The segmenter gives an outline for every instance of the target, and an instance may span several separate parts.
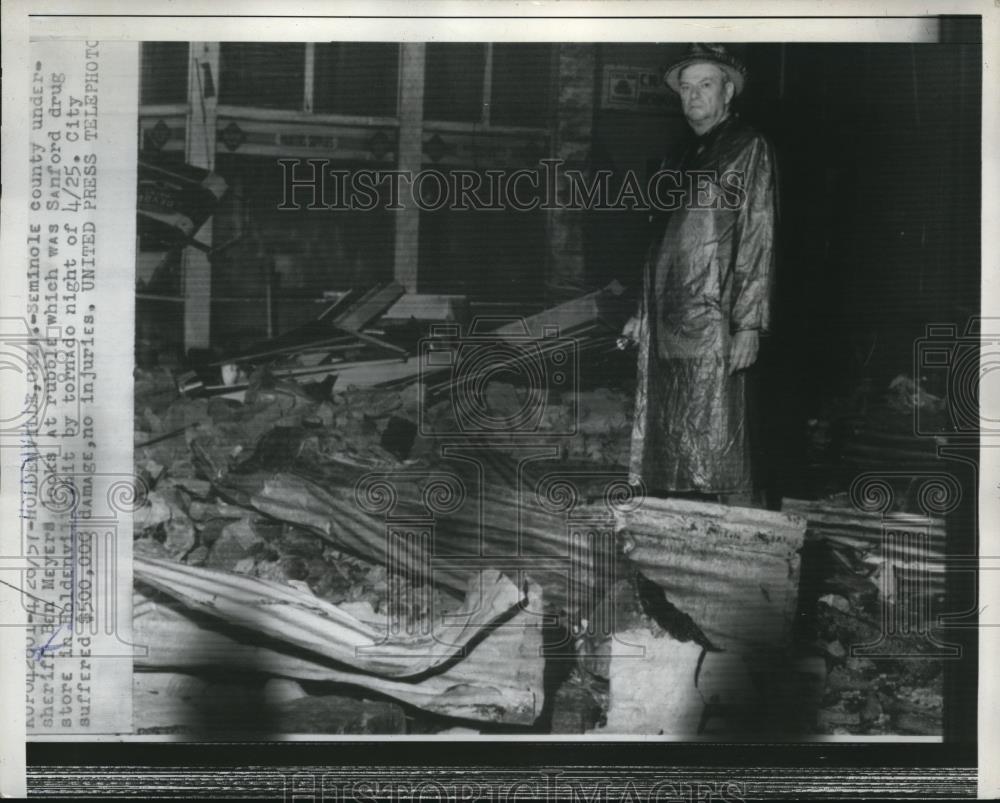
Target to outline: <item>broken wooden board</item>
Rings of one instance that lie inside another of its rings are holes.
[[[612,281],[606,287],[544,310],[534,315],[500,326],[490,333],[495,336],[520,338],[526,336],[543,339],[549,330],[557,336],[564,336],[580,327],[601,323],[617,331],[628,315],[623,299],[625,289],[618,281]]]
[[[378,323],[385,325],[403,323],[413,320],[419,322],[464,322],[468,317],[468,298],[462,295],[408,293],[400,297],[384,314]]]
[[[133,630],[135,643],[147,651],[134,659],[138,670],[149,671],[176,669],[192,672],[206,669],[255,673],[307,681],[343,684],[381,694],[429,712],[462,719],[529,726],[540,715],[544,701],[541,621],[526,610],[518,611],[510,620],[488,630],[483,638],[472,646],[465,658],[415,680],[390,679],[355,671],[242,629],[229,627],[219,620],[187,609],[172,600],[137,590],[134,596]],[[541,606],[541,588],[529,585],[526,598],[533,607]]]
[[[259,362],[269,358],[279,358],[285,355],[293,355],[318,352],[324,354],[329,354],[358,349],[359,345],[352,335],[344,333],[331,334],[327,337],[320,333],[320,339],[311,341],[307,339],[296,345],[277,346],[258,352],[242,354],[237,358],[230,358],[210,363],[210,367],[219,367],[232,363]]]
[[[463,654],[466,645],[482,631],[514,611],[524,598],[512,582],[495,571],[485,571],[470,582],[464,609],[426,627],[427,632],[406,633],[406,623],[364,621],[346,610],[298,588],[247,576],[146,557],[134,557],[134,577],[183,603],[187,607],[219,618],[231,624],[271,637],[360,670],[395,678],[417,676]]]
[[[421,375],[421,367],[418,359],[370,360],[339,368],[334,365],[330,366],[338,376],[336,386],[338,390],[354,387],[359,389],[375,387],[390,383],[403,383],[417,381]]]
[[[352,343],[355,340],[351,334],[333,327],[326,321],[319,319],[313,319],[305,323],[271,338],[253,343],[247,348],[228,355],[221,359],[209,364],[209,367],[219,367],[228,363],[244,364],[261,362],[296,353],[298,349],[311,347],[321,344],[333,347]]]
[[[662,588],[668,601],[690,617],[715,647],[742,653],[788,646],[797,601],[800,554],[805,535],[806,521],[796,516],[762,510],[683,500],[666,500],[647,497],[637,509],[617,513],[618,525],[623,534],[623,549],[629,561],[646,577]]]
[[[402,286],[395,282],[390,282],[386,284],[376,286],[365,292],[356,302],[350,303],[346,309],[329,309],[320,316],[320,320],[328,320],[332,325],[349,332],[355,333],[378,318],[404,295],[406,291]]]
[[[565,350],[567,338],[572,338],[577,353],[590,347],[607,348],[627,316],[623,286],[614,281],[605,288],[525,318],[506,323],[493,330],[490,318],[478,318],[469,334],[480,337],[521,340],[529,337],[531,348],[524,353],[512,356],[510,365],[515,370],[521,370],[517,364],[526,357],[536,362],[547,351]],[[422,381],[433,387],[433,395],[435,399],[454,385],[476,379],[477,371],[469,375],[457,374],[452,366],[461,343],[461,328],[456,324],[449,324],[447,331],[439,331],[437,336],[458,338],[458,343],[449,347],[443,339],[439,349],[428,349],[415,359],[391,368],[383,366],[370,370],[364,366],[341,372],[338,381],[339,387],[370,387],[384,384]],[[492,360],[489,364],[492,371],[506,363],[502,360]],[[346,330],[350,328],[338,319],[337,326]]]

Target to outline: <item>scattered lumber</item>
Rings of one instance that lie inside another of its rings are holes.
[[[377,284],[370,288],[352,290],[325,310],[314,320],[210,364],[200,371],[188,372],[178,378],[178,388],[183,395],[231,395],[249,387],[248,373],[264,366],[274,378],[308,377],[316,381],[357,367],[372,368],[373,364],[384,365],[388,356],[395,362],[405,361],[409,354],[407,350],[363,330],[404,295],[405,290],[395,282]]]
[[[263,365],[274,378],[308,377],[315,382],[334,375],[340,387],[354,386],[361,388],[407,384],[422,380],[433,386],[434,399],[464,383],[476,383],[477,372],[454,374],[447,361],[426,365],[422,355],[415,360],[407,349],[387,341],[378,333],[365,330],[405,298],[405,290],[393,281],[365,289],[353,289],[330,306],[313,321],[206,366],[220,373],[224,368],[237,377],[234,382],[204,371],[189,372],[178,378],[178,388],[184,396],[222,395],[239,400],[250,385],[247,373]],[[471,334],[478,338],[484,335],[501,340],[530,340],[532,346],[524,354],[510,357],[509,366],[517,371],[519,359],[544,360],[555,350],[564,349],[567,339],[573,339],[576,351],[613,350],[615,338],[628,313],[622,285],[614,281],[606,287],[520,320],[478,318]],[[463,342],[456,324],[452,341],[442,337],[441,350],[459,349]],[[504,363],[491,359],[489,368],[494,371]]]
[[[612,350],[622,325],[628,316],[628,303],[624,299],[625,288],[614,280],[606,287],[542,311],[534,315],[512,321],[507,318],[477,318],[469,334],[474,338],[469,345],[474,354],[492,339],[512,342],[514,349],[493,349],[484,366],[492,372],[503,366],[516,374],[525,375],[548,364],[559,364],[587,352]],[[424,379],[434,387],[429,388],[429,398],[438,399],[448,393],[475,394],[482,375],[476,371],[454,370],[450,367],[436,370],[424,365]],[[531,388],[538,391],[564,390],[554,382],[552,388]],[[456,349],[462,347],[460,339],[453,344]],[[566,350],[570,340],[574,349]],[[458,352],[455,359],[460,361],[462,354]],[[458,328],[454,327],[454,335],[459,335]],[[438,365],[443,361],[436,360],[431,364]]]
[[[331,324],[338,328],[355,334],[378,318],[395,304],[405,293],[405,289],[397,283],[391,282],[370,288],[354,302],[348,305],[346,309],[342,309],[340,304],[334,305],[319,316],[320,320],[329,319]]]
[[[278,345],[292,339],[281,336],[270,341],[271,348],[266,343],[257,347],[265,350],[258,351],[250,351],[241,355],[214,362],[211,366],[216,367],[235,362],[250,362],[261,361],[271,358],[279,358],[286,355],[316,352],[332,353],[357,349],[359,345],[354,338],[346,334],[331,334],[324,329],[318,329],[312,337],[302,338],[297,338],[298,342],[287,345]]]
[[[615,280],[605,287],[519,320],[499,326],[492,333],[504,337],[528,337],[545,338],[547,328],[562,338],[583,326],[602,325],[618,334],[629,313],[628,302],[624,297],[625,287]]]
[[[468,301],[465,295],[407,293],[388,309],[378,322],[380,326],[398,325],[413,321],[420,323],[435,323],[458,322],[463,323],[469,318]]]

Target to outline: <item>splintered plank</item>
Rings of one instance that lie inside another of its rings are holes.
[[[248,349],[210,364],[213,368],[228,363],[252,363],[271,360],[325,347],[330,353],[360,347],[366,344],[396,353],[406,353],[402,349],[360,332],[362,328],[376,319],[406,292],[400,285],[390,282],[365,291],[353,290],[343,299],[329,307],[316,318],[276,337],[256,343]]]
[[[547,327],[555,327],[554,333],[563,336],[580,327],[605,322],[615,329],[628,315],[622,316],[622,297],[625,289],[618,281],[613,281],[606,287],[544,310],[534,315],[498,327],[491,334],[506,337],[545,337]]]
[[[384,285],[379,285],[364,293],[360,299],[344,310],[333,311],[333,315],[329,316],[325,313],[321,318],[329,317],[330,323],[339,328],[350,332],[355,333],[378,318],[405,294],[405,289],[397,283],[391,282]]]
[[[283,333],[273,338],[257,342],[246,349],[210,364],[210,368],[229,363],[250,363],[296,353],[301,349],[321,345],[326,345],[331,347],[356,344],[356,339],[351,334],[335,329],[321,319],[313,319],[300,326]]]
[[[788,642],[797,599],[800,555],[805,536],[806,520],[782,513],[683,500],[645,499],[637,509],[618,513],[627,559],[644,575],[662,588],[668,601],[689,616],[716,647],[742,652],[779,647]]]

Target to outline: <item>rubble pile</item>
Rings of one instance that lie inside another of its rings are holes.
[[[393,344],[366,326],[402,293],[392,285],[338,301],[327,316],[218,365],[222,378],[177,379],[161,369],[136,373],[135,462],[143,503],[134,515],[135,633],[150,653],[137,661],[136,710],[143,732],[199,732],[430,733],[454,729],[732,736],[740,733],[931,734],[941,732],[941,661],[917,659],[926,635],[901,631],[886,640],[883,621],[912,604],[936,604],[943,590],[944,520],[914,518],[919,489],[902,487],[886,510],[864,511],[845,490],[866,456],[887,447],[922,461],[928,449],[901,441],[897,421],[907,403],[937,404],[900,380],[879,404],[864,403],[833,421],[812,422],[816,465],[825,464],[826,499],[783,500],[781,513],[693,501],[647,499],[612,507],[607,488],[624,482],[630,452],[632,397],[626,390],[579,385],[540,389],[506,372],[470,389],[444,371],[429,382]],[[598,325],[603,308],[622,294],[613,286],[535,317],[581,335],[584,346],[606,348],[610,327]],[[468,428],[470,417],[488,426],[517,420],[545,455],[527,460],[501,442],[484,446]],[[885,542],[885,527],[925,537]],[[571,489],[550,481],[556,471],[572,475]]]
[[[607,466],[627,466],[629,462],[630,444],[632,424],[632,399],[622,391],[604,388],[578,392],[570,403],[564,403],[546,410],[539,431],[571,431],[576,433],[576,437],[566,439],[563,457],[568,460],[579,460]]]
[[[370,722],[413,724],[414,711],[495,725],[531,725],[541,713],[545,698],[542,681],[541,637],[533,627],[496,629],[453,667],[415,682],[359,675],[348,668],[299,654],[304,645],[271,643],[290,638],[283,623],[269,630],[251,600],[273,594],[278,586],[308,595],[314,607],[330,604],[370,622],[391,620],[406,631],[425,632],[461,609],[472,588],[481,586],[481,571],[464,572],[448,587],[426,584],[413,593],[411,582],[387,572],[384,519],[372,517],[371,542],[378,550],[368,553],[333,543],[308,517],[300,521],[261,502],[261,494],[274,487],[273,503],[305,510],[291,488],[316,489],[315,505],[336,486],[345,488],[345,504],[322,514],[334,517],[338,510],[357,515],[353,481],[376,470],[428,472],[435,442],[417,435],[415,399],[404,390],[346,389],[321,402],[302,393],[256,388],[242,401],[175,396],[168,404],[159,375],[140,371],[136,386],[149,394],[137,400],[135,467],[144,487],[145,502],[134,515],[137,594],[136,628],[145,642],[159,645],[139,665],[167,689],[185,689],[184,700],[198,677],[236,668],[305,681],[308,694],[330,698],[329,683],[377,692],[404,704],[406,718],[376,716]],[[149,721],[164,713],[161,699],[139,719],[146,732],[201,727],[179,707],[172,726]],[[537,526],[537,544],[560,548],[563,531],[554,518]],[[226,614],[216,593],[237,576],[234,601]],[[509,512],[511,500],[501,489],[490,487],[489,502]],[[154,696],[145,673],[136,693],[140,704]],[[466,541],[470,521],[457,522],[454,544]],[[498,616],[509,617],[526,601],[518,597]],[[542,605],[543,587],[531,586],[531,604]],[[342,717],[330,722],[328,733],[346,726]],[[166,670],[185,670],[175,679],[160,677]],[[263,485],[248,496],[246,491],[259,479]],[[241,618],[235,613],[247,605],[252,612]],[[289,721],[280,705],[276,721]],[[308,683],[327,685],[312,692]],[[503,521],[495,512],[486,521]]]
[[[824,689],[817,701],[817,732],[833,734],[882,735],[887,734],[940,735],[942,723],[943,660],[938,653],[941,639],[933,637],[930,625],[943,600],[944,522],[897,511],[884,515],[859,513],[842,494],[813,503],[784,499],[784,507],[809,519],[803,563],[811,577],[800,602],[800,640],[820,662],[813,667]],[[896,537],[885,540],[889,531]]]
[[[822,498],[815,501],[784,499],[781,507],[808,519],[799,637],[822,663],[812,665],[821,681],[816,728],[819,733],[850,735],[939,735],[942,731],[944,667],[940,644],[949,640],[931,627],[944,603],[947,530],[944,514],[961,491],[946,479],[953,474],[937,450],[948,443],[948,410],[943,398],[928,391],[923,382],[901,373],[880,393],[874,392],[870,382],[862,382],[850,398],[829,400],[820,416],[810,422],[814,484]]]
[[[413,724],[413,706],[433,715],[498,724],[531,724],[541,715],[553,731],[692,728],[707,733],[759,728],[774,719],[760,708],[767,697],[794,695],[794,710],[815,712],[794,726],[814,733],[930,733],[940,726],[941,673],[926,669],[935,663],[851,658],[849,646],[877,641],[879,606],[885,600],[879,570],[894,570],[878,553],[881,520],[865,523],[842,494],[821,504],[785,499],[785,511],[808,520],[807,549],[822,548],[822,577],[801,594],[800,610],[811,623],[786,657],[795,668],[761,685],[759,668],[746,660],[709,694],[692,681],[682,717],[667,704],[644,709],[641,724],[622,694],[651,684],[630,675],[622,644],[644,644],[650,653],[690,654],[709,667],[721,660],[675,621],[665,622],[641,600],[644,571],[667,590],[684,580],[684,572],[658,576],[659,552],[646,531],[705,529],[697,543],[719,538],[719,525],[751,534],[758,522],[739,524],[725,508],[715,525],[704,504],[647,500],[655,509],[642,508],[643,525],[632,522],[621,543],[632,558],[611,596],[626,606],[617,614],[615,639],[576,639],[577,660],[562,676],[547,705],[540,680],[531,705],[504,699],[504,679],[490,678],[488,664],[475,676],[489,693],[446,694],[439,675],[424,680],[421,690],[386,677],[360,684],[348,667],[327,665],[249,639],[252,619],[235,635],[163,590],[152,598],[161,609],[170,602],[173,612],[140,625],[166,645],[147,667],[153,676],[168,667],[198,673],[238,665],[259,667],[274,678],[362,687],[403,702],[407,717],[374,716],[369,722]],[[147,484],[146,503],[134,515],[135,551],[140,560],[163,561],[295,589],[321,603],[383,619],[391,606],[390,584],[400,580],[387,572],[384,523],[379,518],[366,527],[346,522],[330,537],[338,515],[358,516],[353,486],[344,482],[374,471],[429,473],[438,447],[433,430],[450,437],[456,433],[443,403],[424,411],[431,426],[419,432],[415,396],[404,391],[372,388],[335,391],[323,402],[294,391],[256,390],[241,403],[215,398],[176,398],[167,405],[158,377],[138,377],[149,403],[139,407],[136,470]],[[590,466],[621,466],[627,461],[630,405],[624,392],[597,389],[546,407],[539,430],[564,431],[568,421],[575,422],[577,435],[564,439],[559,460],[589,460]],[[427,630],[430,615],[460,610],[468,571],[415,595],[425,603],[393,611],[408,628]],[[505,544],[504,514],[514,502],[495,484],[484,497],[497,507],[482,518],[488,543]],[[559,516],[537,520],[528,549],[557,550],[565,537]],[[712,631],[713,618],[697,602],[699,586],[684,587],[669,598],[707,625],[717,641],[726,629]],[[488,390],[489,409],[501,415],[524,401],[515,387],[501,384]],[[758,547],[775,548],[776,566],[792,556],[770,519]],[[454,530],[440,529],[439,543],[456,545],[478,522],[459,516]],[[211,663],[177,651],[187,638],[211,649]],[[538,570],[538,594],[556,597],[560,586]],[[746,601],[788,609],[788,601],[764,592]],[[151,588],[138,571],[141,603],[149,605]],[[505,649],[496,633],[476,648]],[[776,618],[761,610],[758,624],[790,619],[787,611]],[[368,541],[350,544],[344,532],[368,533]],[[687,528],[669,523],[690,514]],[[470,671],[467,659],[450,671]],[[677,563],[673,548],[660,557]],[[404,505],[409,485],[399,481]],[[739,575],[718,575],[730,585]],[[698,678],[707,688],[712,671]]]
[[[825,653],[827,668],[825,689],[821,698],[817,715],[817,732],[833,734],[876,735],[898,734],[932,736],[942,734],[944,659],[920,656],[921,650],[928,651],[928,642],[914,635],[884,639],[881,625],[873,616],[860,614],[844,603],[841,597],[821,601],[816,624],[816,647]],[[851,657],[851,645],[868,648],[870,653],[896,657]]]
[[[484,392],[481,415],[497,421],[514,420],[523,411],[537,405],[540,412],[529,430],[541,440],[551,439],[558,448],[562,460],[623,469],[628,466],[632,425],[632,398],[622,390],[606,388],[565,392],[540,401],[533,397],[531,390],[507,382],[493,381],[488,384]],[[431,433],[429,438],[418,439],[418,454],[433,454],[439,445],[453,441],[453,436],[463,431],[454,413],[455,401],[449,398],[438,401],[424,411],[425,429]],[[444,437],[440,440],[434,439],[434,433]]]

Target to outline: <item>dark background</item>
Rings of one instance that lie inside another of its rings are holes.
[[[830,394],[848,394],[863,377],[882,388],[897,374],[912,372],[914,342],[933,321],[963,324],[979,310],[980,254],[980,47],[976,44],[764,44],[735,47],[749,65],[750,81],[734,108],[774,143],[779,172],[779,251],[771,355],[776,400],[814,410]],[[681,146],[688,132],[674,120],[622,120],[623,112],[601,111],[595,127],[594,162],[598,167],[656,169],[658,143],[662,153]],[[589,267],[596,283],[612,276],[634,286],[649,239],[643,213],[593,213],[589,223]],[[612,46],[616,50],[655,46]]]
[[[981,49],[975,33],[946,25],[944,33],[966,41],[925,44],[754,44],[730,48],[747,62],[750,78],[733,108],[770,139],[775,148],[779,179],[778,266],[771,336],[765,338],[758,366],[763,452],[768,482],[784,496],[810,496],[806,475],[808,421],[822,415],[832,400],[885,392],[894,376],[915,374],[914,348],[930,323],[952,323],[962,332],[980,304]],[[596,106],[591,167],[612,170],[618,178],[628,169],[647,176],[691,136],[680,113],[643,115]],[[585,227],[587,270],[593,286],[615,278],[637,287],[651,232],[645,212],[591,212]],[[681,50],[678,45],[600,45],[599,63],[669,64]],[[928,390],[944,396],[947,390],[934,375],[926,377]]]

